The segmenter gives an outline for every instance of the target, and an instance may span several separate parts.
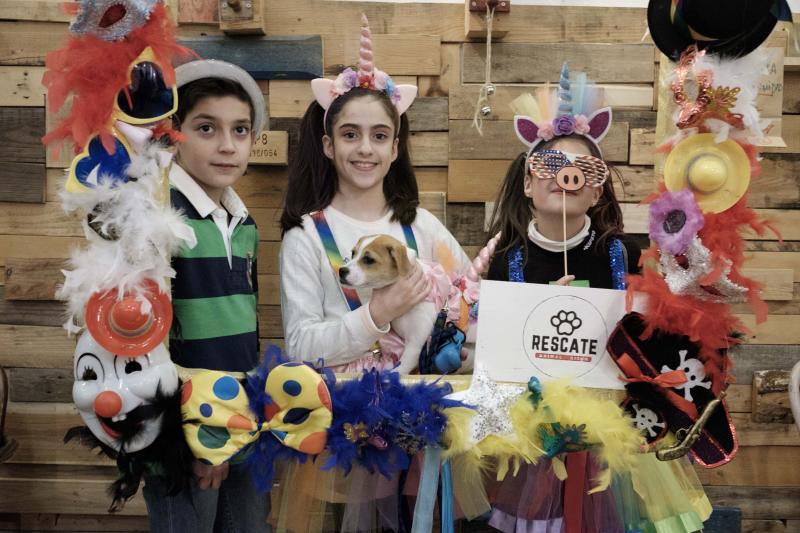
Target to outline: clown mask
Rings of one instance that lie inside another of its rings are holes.
[[[88,332],[84,332],[77,343],[74,360],[74,371],[73,400],[87,426],[99,440],[115,450],[130,453],[144,449],[156,439],[160,432],[163,415],[163,399],[174,394],[178,387],[177,371],[170,359],[168,350],[161,344],[148,353],[134,357],[116,355],[102,348]]]

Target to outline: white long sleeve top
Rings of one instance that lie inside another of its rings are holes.
[[[280,252],[281,303],[286,352],[294,360],[316,361],[323,357],[326,366],[343,365],[362,358],[389,329],[388,325],[383,329],[378,328],[372,320],[368,307],[371,290],[358,290],[362,306],[353,312],[349,309],[312,219],[307,214],[303,219],[303,226],[293,228],[284,235]],[[391,221],[391,212],[380,219],[369,222],[354,219],[329,206],[324,212],[342,258],[348,258],[355,243],[363,236],[377,234],[388,234],[406,243],[401,223]],[[425,209],[418,208],[415,220],[411,225],[417,242],[420,259],[437,261],[436,252],[440,242],[447,247],[455,260],[459,274],[464,274],[470,266],[469,259],[453,236],[435,216]]]

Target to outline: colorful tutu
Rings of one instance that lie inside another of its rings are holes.
[[[489,493],[492,508],[489,525],[505,533],[650,533],[689,533],[701,530],[711,513],[711,505],[690,462],[686,459],[664,462],[658,460],[653,453],[637,454],[635,470],[614,475],[610,488],[589,494],[601,469],[597,456],[589,452],[584,464],[570,464],[582,454],[566,454],[564,460],[568,474],[567,480],[561,481],[554,471],[552,461],[544,459],[535,464],[527,464],[514,475],[510,474]]]
[[[674,461],[659,461],[652,452],[637,456],[638,466],[634,471],[616,476],[612,484],[618,507],[625,526],[625,532],[664,533],[689,533],[701,530],[703,521],[708,519],[712,510],[710,503],[689,460],[685,457]]]
[[[275,532],[304,533],[328,531],[357,532],[388,530],[398,531],[400,527],[401,498],[400,473],[389,478],[377,473],[371,473],[357,465],[347,475],[339,468],[323,470],[324,458],[320,458],[315,462],[308,460],[304,464],[294,461],[282,469],[280,487],[272,492],[272,524]]]
[[[625,533],[613,494],[610,489],[589,493],[602,469],[596,456],[589,452],[568,453],[564,459],[568,474],[567,480],[561,481],[554,471],[552,461],[546,459],[525,466],[515,475],[509,475],[501,482],[492,498],[493,506],[489,524],[504,533],[560,533],[566,531],[586,533]]]

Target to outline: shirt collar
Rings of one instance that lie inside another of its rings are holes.
[[[535,219],[530,222],[528,228],[528,236],[531,241],[545,250],[556,252],[563,251],[565,245],[568,250],[574,248],[586,239],[590,232],[591,220],[589,216],[585,214],[584,219],[584,225],[580,231],[574,236],[570,238],[564,243],[563,241],[554,241],[543,236],[537,229]]]
[[[217,209],[217,205],[186,171],[178,163],[173,163],[170,172],[170,183],[180,192],[184,195],[201,217],[205,218]],[[240,198],[231,187],[226,187],[223,191],[221,198],[221,204],[233,217],[237,217],[243,220],[247,218],[248,214],[248,210]]]

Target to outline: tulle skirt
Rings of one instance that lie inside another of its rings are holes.
[[[568,475],[565,480],[558,479],[550,459],[543,459],[534,464],[525,464],[499,482],[488,472],[471,469],[457,457],[451,460],[454,517],[472,519],[481,516],[489,516],[489,525],[505,533],[691,533],[702,529],[702,523],[711,515],[711,505],[688,458],[664,462],[658,460],[653,453],[638,454],[633,471],[615,475],[607,490],[591,492],[603,467],[590,451],[562,455]],[[323,470],[324,459],[290,464],[283,468],[280,487],[273,492],[272,523],[276,532],[307,533],[334,531],[353,533],[372,531],[399,531],[407,528],[417,495],[423,454],[419,453],[406,473],[387,478],[356,465],[347,476],[339,469]]]
[[[562,481],[555,474],[551,460],[545,460],[523,466],[515,475],[509,474],[489,495],[492,509],[489,524],[504,533],[688,533],[702,530],[702,523],[711,515],[711,506],[692,466],[686,458],[665,462],[659,461],[653,453],[639,454],[636,459],[636,467],[630,472],[614,476],[610,487],[602,491],[590,492],[602,467],[590,452],[584,464],[570,467],[577,454],[567,454],[565,460],[569,477]]]

